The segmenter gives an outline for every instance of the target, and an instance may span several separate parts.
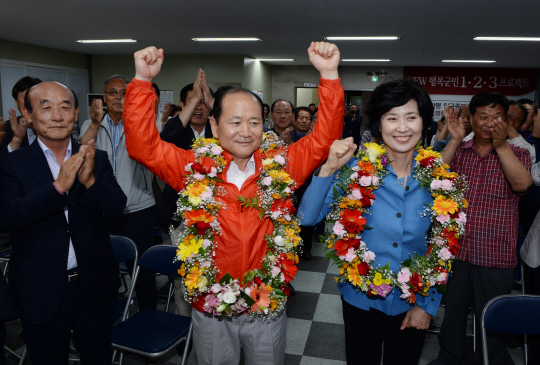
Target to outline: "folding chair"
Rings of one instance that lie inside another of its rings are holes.
[[[486,333],[486,329],[509,334],[530,335],[536,335],[540,334],[540,296],[534,295],[502,295],[494,298],[487,303],[483,310],[481,320],[483,361],[484,365],[489,365]],[[526,365],[528,360],[525,359]]]
[[[134,241],[126,237],[111,235],[110,238],[116,262],[121,266],[124,265],[127,274],[127,267],[125,266],[125,262],[132,260],[137,263],[138,257],[138,252]],[[113,323],[116,323],[120,320],[125,320],[128,316],[129,310],[132,302],[126,299],[115,298],[113,302]],[[128,293],[128,289],[127,282],[122,272],[121,273],[121,279],[126,290],[120,294]],[[132,273],[130,273],[132,280],[132,288],[134,287],[133,283],[133,279],[135,276],[136,266],[134,265]]]
[[[153,358],[161,356],[177,346],[180,342],[185,341],[187,345],[191,339],[192,331],[191,318],[159,310],[145,310],[128,317],[113,327],[112,345],[115,350],[113,357],[113,364],[116,358],[117,350],[121,351],[119,363],[121,365],[123,360],[123,352],[129,352]],[[179,277],[178,271],[179,263],[173,263],[176,253],[176,247],[169,245],[160,245],[152,247],[145,252],[139,260],[128,299],[131,301],[135,284],[141,267],[152,272],[174,277]],[[188,347],[186,344],[181,365],[184,365],[187,359]]]
[[[27,354],[27,349],[25,345],[24,348],[23,353],[19,355],[18,353],[4,345],[4,349],[9,353],[13,355],[20,360],[18,364],[20,365],[24,364]],[[4,320],[6,323],[18,321],[20,318],[18,309],[14,308],[10,313],[8,313]]]

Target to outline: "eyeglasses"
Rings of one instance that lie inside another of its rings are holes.
[[[110,95],[111,96],[115,97],[119,95],[122,97],[125,97],[126,93],[126,91],[125,90],[119,91],[113,90],[111,91],[105,91],[105,93]]]

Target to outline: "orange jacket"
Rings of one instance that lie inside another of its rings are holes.
[[[224,150],[224,156],[228,164],[218,177],[224,182],[217,184],[222,186],[227,193],[220,197],[226,208],[218,212],[222,235],[216,235],[217,246],[215,256],[215,263],[220,269],[217,280],[228,272],[235,278],[241,279],[244,272],[261,267],[261,258],[266,254],[267,248],[264,238],[266,234],[272,235],[273,227],[271,220],[265,217],[259,219],[259,211],[254,209],[242,209],[237,196],[252,197],[257,195],[257,182],[262,166],[262,157],[258,150],[254,154],[256,173],[248,178],[240,191],[235,185],[226,181],[226,175],[232,156]],[[154,122],[156,97],[150,83],[133,79],[127,88],[123,118],[128,155],[142,164],[177,191],[181,191],[185,186],[186,165],[195,161],[192,150],[184,150],[161,140]],[[312,172],[326,160],[332,141],[340,138],[343,127],[344,103],[344,92],[339,79],[335,80],[320,79],[319,92],[320,105],[318,111],[318,120],[312,133],[288,147],[288,172],[298,185],[302,185]],[[192,305],[201,312],[205,298],[201,298],[198,303]]]

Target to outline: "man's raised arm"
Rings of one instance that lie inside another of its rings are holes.
[[[123,114],[123,118],[127,150],[131,158],[136,160],[145,166],[153,173],[173,187],[177,192],[183,188],[181,176],[186,174],[184,167],[193,160],[191,152],[180,149],[169,143],[162,141],[155,125],[155,108],[156,96],[151,87],[151,80],[159,74],[164,57],[163,50],[155,47],[149,47],[134,54],[136,74],[132,82],[127,85],[126,96]]]
[[[313,171],[324,162],[327,157],[333,141],[340,139],[343,128],[344,102],[344,93],[337,70],[340,59],[339,49],[334,44],[323,42],[313,42],[308,49],[310,61],[320,73],[321,79],[318,90],[320,102],[318,112],[318,120],[312,133],[289,146],[289,172],[298,185],[302,184]]]

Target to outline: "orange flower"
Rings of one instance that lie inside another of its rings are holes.
[[[191,269],[191,271],[187,276],[185,280],[185,283],[186,287],[190,290],[194,290],[199,282],[200,278],[199,268],[196,266]]]
[[[340,221],[349,233],[356,233],[364,231],[363,227],[366,223],[366,218],[361,216],[361,210],[345,209],[340,214],[342,218]]]
[[[373,174],[376,170],[375,166],[372,165],[369,161],[361,160],[357,163],[361,171],[367,172],[368,173]]]
[[[436,211],[439,216],[443,215],[447,215],[449,213],[453,214],[454,213],[459,209],[458,205],[454,200],[453,198],[449,199],[445,199],[445,197],[441,195],[440,195],[434,200],[432,209]]]
[[[441,236],[447,240],[448,244],[448,248],[450,252],[454,255],[456,255],[460,248],[459,243],[457,236],[454,232],[450,232],[445,228],[441,234]]]
[[[210,214],[205,211],[206,210],[198,209],[200,210],[186,211],[184,213],[185,223],[187,226],[191,226],[199,222],[209,223],[213,221],[214,217]]]
[[[271,302],[270,299],[270,295],[265,285],[259,285],[255,284],[250,287],[251,291],[250,295],[255,302],[252,307],[252,310],[257,313],[263,313],[264,309],[260,309],[262,307],[267,309]]]
[[[282,270],[283,275],[284,273],[285,281],[287,282],[292,281],[297,273],[298,269],[295,264],[295,262],[296,261],[287,259],[287,257],[285,253],[281,253],[280,255]]]
[[[348,277],[349,280],[353,285],[358,286],[362,285],[363,280],[362,277],[358,271],[356,266],[352,266],[347,269]]]
[[[186,264],[182,263],[181,268],[177,271],[179,272],[177,273],[183,277],[185,277],[186,274],[185,269],[185,265]]]

